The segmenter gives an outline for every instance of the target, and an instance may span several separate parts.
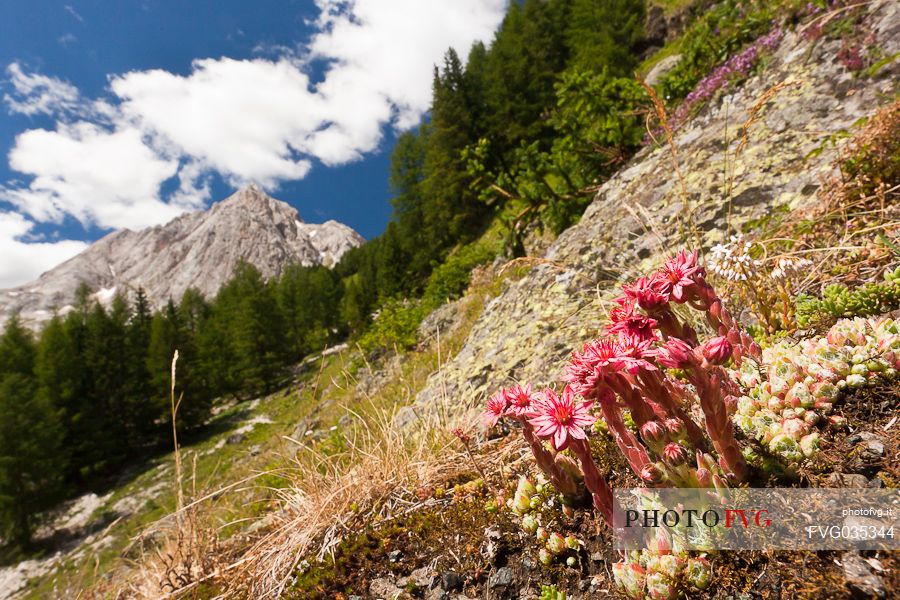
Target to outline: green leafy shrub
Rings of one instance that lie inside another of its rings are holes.
[[[424,306],[432,310],[447,301],[459,297],[465,290],[469,283],[472,271],[475,267],[488,263],[496,257],[497,251],[491,244],[484,242],[478,242],[462,247],[452,254],[439,266],[434,269],[426,284],[423,297]]]
[[[417,329],[427,312],[419,301],[414,301],[391,299],[385,303],[372,324],[359,339],[359,343],[363,350],[370,353],[380,350],[401,349],[413,346],[417,340]]]

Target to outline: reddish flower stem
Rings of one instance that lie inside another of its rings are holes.
[[[586,440],[573,440],[570,447],[578,457],[581,464],[585,479],[585,486],[591,494],[594,506],[606,520],[607,524],[611,524],[613,517],[613,498],[611,489],[605,479],[598,470],[591,454],[590,448]]]
[[[618,446],[625,456],[632,470],[639,476],[644,466],[650,462],[649,455],[635,435],[629,430],[622,419],[620,409],[616,402],[616,394],[609,393],[600,395],[600,405],[603,416]]]
[[[703,431],[697,424],[682,408],[680,404],[672,395],[665,385],[662,376],[659,371],[652,371],[642,370],[637,376],[645,389],[646,395],[657,399],[660,405],[664,407],[668,414],[666,418],[676,418],[684,423],[690,440],[695,449],[704,449],[706,443]]]
[[[574,497],[578,495],[578,486],[574,479],[555,462],[553,455],[536,436],[531,425],[522,418],[523,434],[535,458],[538,465],[548,478],[557,491],[566,496]]]
[[[727,405],[723,396],[723,384],[728,377],[720,367],[710,364],[704,360],[701,364],[694,360],[686,372],[688,378],[697,390],[708,433],[714,447],[719,456],[722,469],[736,482],[741,482],[746,478],[747,466],[734,435]]]

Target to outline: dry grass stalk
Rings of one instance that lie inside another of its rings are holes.
[[[740,141],[735,152],[735,156],[739,156],[749,141],[749,132],[751,127],[758,121],[762,114],[762,110],[771,99],[784,89],[801,85],[803,81],[782,81],[767,89],[748,110],[748,117],[740,129]]]
[[[702,237],[693,217],[693,208],[687,190],[679,159],[677,145],[674,139],[674,133],[669,123],[668,115],[665,106],[654,89],[638,76],[638,82],[647,91],[652,103],[661,128],[664,133],[669,150],[672,166],[678,178],[683,209],[683,227],[682,236],[687,244],[689,231],[693,239],[694,248],[702,248]],[[649,135],[653,138],[653,132],[649,124],[649,115],[647,129]]]

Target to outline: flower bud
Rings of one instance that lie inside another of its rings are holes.
[[[699,487],[703,487],[705,488],[712,487],[712,476],[709,470],[701,468],[696,470],[696,476]]]
[[[687,440],[687,430],[683,421],[677,418],[671,418],[666,420],[664,424],[670,439],[682,442]]]
[[[642,439],[652,451],[658,454],[668,441],[666,428],[660,421],[652,420],[647,422],[640,428],[640,434]]]
[[[685,447],[677,443],[670,443],[665,446],[662,455],[662,459],[666,466],[673,468],[681,466],[687,463],[691,460],[691,454]]]
[[[731,357],[733,350],[732,345],[725,336],[720,336],[711,339],[704,344],[702,348],[702,354],[706,360],[713,364],[720,365],[724,363]]]
[[[656,465],[652,463],[647,463],[641,470],[640,477],[646,484],[655,485],[661,483],[665,477],[664,472]]]
[[[663,347],[659,348],[657,352],[657,360],[663,367],[682,369],[690,366],[693,359],[693,351],[690,345],[678,338],[669,338]]]

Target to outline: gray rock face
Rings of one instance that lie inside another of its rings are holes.
[[[252,185],[213,205],[208,211],[185,214],[166,224],[138,231],[122,230],[109,234],[78,255],[42,275],[35,281],[16,288],[0,291],[0,322],[14,310],[19,310],[24,321],[33,327],[50,318],[55,310],[62,311],[73,302],[76,290],[82,282],[86,283],[100,301],[110,300],[115,292],[130,293],[142,287],[152,304],[158,307],[172,298],[177,301],[190,286],[210,298],[228,280],[237,264],[243,260],[255,265],[266,278],[279,275],[288,264],[333,266],[346,251],[363,243],[363,238],[351,228],[335,221],[318,224],[303,223],[295,209],[288,204],[272,198]]]
[[[492,391],[516,381],[531,381],[538,387],[557,382],[572,351],[598,335],[621,284],[660,265],[662,259],[686,245],[679,233],[681,213],[689,208],[706,248],[721,241],[731,227],[768,215],[777,207],[792,209],[814,202],[821,177],[831,172],[837,152],[829,145],[816,154],[829,134],[851,129],[857,120],[874,113],[896,87],[898,65],[885,69],[875,78],[855,78],[835,60],[841,41],[821,40],[813,46],[789,32],[763,71],[710,105],[675,134],[684,189],[675,172],[669,147],[645,149],[603,186],[579,222],[561,234],[535,268],[488,303],[460,351],[431,377],[406,416],[427,414],[437,406],[467,421]],[[868,22],[888,56],[900,50],[900,10],[897,3],[883,0],[868,4]],[[748,117],[748,109],[771,87],[786,80],[795,84],[777,93],[765,106],[758,122],[751,127],[746,147],[737,155],[738,130]]]

